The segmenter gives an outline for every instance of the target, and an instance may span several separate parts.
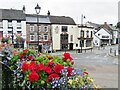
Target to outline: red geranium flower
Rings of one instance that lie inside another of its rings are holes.
[[[27,53],[29,51],[26,49],[22,51],[24,52],[22,53]]]
[[[29,67],[30,70],[33,71],[36,69],[36,65],[34,61],[31,61]]]
[[[54,68],[54,71],[59,74],[61,73],[62,69],[64,69],[64,66],[57,64],[56,64]]]
[[[70,76],[73,69],[74,68],[69,67],[67,68],[68,72],[67,76]]]
[[[23,56],[23,54],[20,54],[20,58],[24,57]]]
[[[88,75],[88,72],[84,71],[84,74]]]
[[[33,71],[29,74],[28,78],[31,82],[38,81],[38,80],[40,76],[34,71]]]
[[[38,70],[44,70],[44,64],[42,63],[40,63],[37,67]]]
[[[7,46],[7,44],[3,44],[0,46],[5,47]]]
[[[25,71],[29,69],[29,64],[28,64],[25,62],[23,62],[22,66],[22,70]]]
[[[67,59],[72,60],[73,60],[70,55],[70,54],[65,52],[64,55],[64,56],[63,60],[66,61]]]
[[[48,66],[47,65],[44,69],[46,73],[47,72],[49,74],[53,73],[52,72],[52,69]]]
[[[33,57],[34,56],[30,55],[28,57],[29,60],[33,59]]]
[[[47,63],[49,64],[47,65],[51,65],[50,66],[54,64],[52,61]]]
[[[55,73],[50,75],[49,75],[47,80],[46,81],[48,82],[54,78],[57,79],[59,79],[59,75]]]

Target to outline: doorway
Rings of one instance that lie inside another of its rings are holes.
[[[73,43],[70,43],[69,49],[72,50],[73,50]]]

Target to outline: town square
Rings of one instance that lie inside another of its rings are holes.
[[[103,2],[107,4],[111,5],[112,1],[110,2],[99,1],[94,1],[85,2],[77,1],[73,3],[73,0],[71,0],[68,4],[66,0],[65,2],[59,1],[59,3],[55,1],[34,1],[34,3],[30,2],[31,7],[27,2],[22,1],[21,3],[13,1],[12,6],[0,7],[0,89],[21,90],[27,90],[25,89],[32,90],[32,89],[39,90],[50,90],[54,89],[63,90],[68,90],[75,89],[82,90],[86,89],[91,90],[107,89],[112,90],[118,90],[119,86],[119,67],[120,45],[120,1],[114,2],[115,7],[119,10],[114,9],[115,15],[111,19],[112,13],[106,18],[107,12],[103,14],[104,18],[99,16],[98,12],[93,12],[97,16],[98,14],[99,19],[94,15],[89,12],[88,7],[93,8],[92,4],[95,5],[103,5],[104,6]],[[81,6],[76,2],[89,4],[85,11],[79,15],[79,19],[75,18],[76,12],[78,10],[82,11],[82,3]],[[67,14],[64,13],[59,6],[59,4],[63,5],[66,4],[65,9]],[[104,12],[105,9],[96,7],[96,10],[100,10]],[[42,5],[48,3],[48,9]],[[51,2],[55,2],[55,6],[51,6]],[[76,4],[77,8],[70,8]],[[2,2],[5,6],[7,0]],[[50,9],[50,7],[57,7],[54,9]],[[56,9],[60,10],[58,14]],[[18,6],[13,5],[18,3]],[[45,11],[46,8],[46,14],[43,10]],[[71,11],[68,10],[71,9]],[[115,14],[118,13],[118,15]]]

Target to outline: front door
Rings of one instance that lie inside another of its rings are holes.
[[[73,50],[73,43],[70,43],[69,48],[71,50]]]
[[[68,50],[68,34],[61,34],[60,36],[60,40],[61,50]]]

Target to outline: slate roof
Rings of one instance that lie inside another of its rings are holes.
[[[95,29],[100,30],[101,26],[102,25],[90,22],[86,22],[88,23],[95,28]]]
[[[26,14],[26,23],[37,23],[37,16],[36,14]],[[45,24],[49,23],[50,25],[50,21],[48,16],[43,15],[39,15],[38,18],[39,16],[39,23],[47,23]]]
[[[115,31],[119,30],[114,26],[111,26],[109,23],[108,26],[113,30],[117,30]]]
[[[49,16],[51,24],[59,24],[72,25],[76,25],[74,21],[71,17],[61,16]]]
[[[104,28],[100,28],[106,30],[106,32],[107,32],[112,35],[112,32],[109,30],[103,27]]]
[[[22,10],[8,9],[0,9],[0,19],[7,20],[25,20],[25,15]]]

